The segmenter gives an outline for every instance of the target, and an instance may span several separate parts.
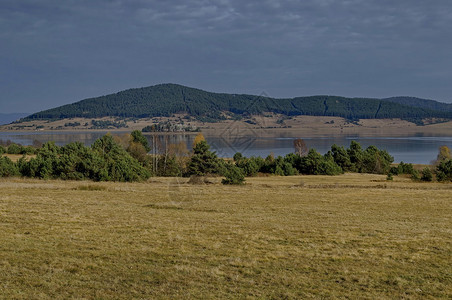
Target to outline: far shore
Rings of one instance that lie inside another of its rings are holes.
[[[252,136],[269,137],[277,135],[290,138],[309,137],[352,136],[377,137],[429,136],[452,136],[452,121],[421,126],[399,119],[362,119],[358,121],[350,121],[337,117],[330,117],[298,116],[282,120],[279,116],[265,117],[256,116],[250,119],[237,121],[229,120],[213,123],[205,123],[194,120],[183,124],[199,129],[204,134],[208,136],[228,135],[233,136]],[[142,119],[126,122],[127,127],[116,128],[112,127],[106,128],[88,128],[82,125],[78,126],[66,126],[75,122],[84,124],[89,120],[78,118],[53,121],[34,121],[4,125],[0,126],[0,133],[47,133],[54,134],[74,132],[81,133],[96,133],[100,132],[125,133],[135,130],[141,130],[145,127],[161,121],[167,121],[175,123],[180,122],[180,116],[170,118],[150,119]],[[200,131],[175,131],[173,132],[145,132],[144,135],[196,135]],[[113,118],[103,118],[99,120],[117,120]]]

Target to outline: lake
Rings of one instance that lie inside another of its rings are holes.
[[[359,142],[363,148],[374,145],[381,149],[387,150],[394,158],[396,163],[402,161],[417,164],[427,164],[436,158],[440,146],[445,145],[452,149],[452,136],[425,136],[418,135],[414,136],[390,137],[333,136],[329,137],[306,137],[300,136],[306,143],[309,148],[313,148],[323,154],[329,150],[332,144],[348,147],[352,140]],[[271,137],[248,136],[242,137],[210,135],[206,135],[206,140],[211,146],[211,150],[215,150],[220,157],[232,157],[236,152],[240,152],[246,156],[260,156],[265,157],[271,153],[275,155],[284,155],[294,151],[293,144],[294,138],[289,138],[276,135]],[[7,140],[24,145],[32,145],[34,140],[41,142],[54,141],[58,145],[62,146],[71,142],[81,142],[86,145],[90,145],[98,138],[104,135],[104,132],[19,132],[0,132],[0,140],[7,141]],[[160,144],[185,142],[190,150],[195,136],[191,134],[170,134],[168,135],[157,135]],[[148,140],[152,143],[152,136],[147,136]],[[112,134],[124,134],[120,133],[112,132]]]

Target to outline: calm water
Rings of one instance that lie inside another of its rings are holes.
[[[309,148],[314,148],[322,154],[327,152],[330,148],[332,144],[348,147],[353,139],[358,142],[365,148],[370,145],[374,145],[381,149],[385,149],[395,158],[395,162],[403,161],[418,164],[426,164],[435,159],[440,146],[446,145],[452,148],[452,136],[440,137],[411,136],[399,137],[381,137],[337,136],[331,137],[305,138],[300,136],[306,143]],[[224,137],[212,135],[213,136],[205,136],[212,149],[221,157],[232,157],[236,152],[240,152],[246,156],[252,156],[252,155],[265,157],[271,153],[275,155],[284,155],[293,151],[293,142],[294,138],[275,136],[270,138],[258,137]],[[58,145],[62,146],[68,143],[78,141],[88,145],[92,144],[96,139],[104,135],[104,132],[94,132],[86,133],[82,132],[30,133],[11,133],[0,133],[0,139],[4,141],[10,140],[23,145],[31,145],[35,139],[41,142],[54,141]],[[185,142],[188,148],[191,148],[195,135],[162,135],[158,137],[160,144]],[[152,142],[152,137],[148,136],[149,141]]]

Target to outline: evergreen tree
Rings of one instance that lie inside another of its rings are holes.
[[[187,168],[187,175],[205,176],[213,174],[222,174],[224,171],[224,162],[218,158],[215,152],[209,151],[210,147],[204,139],[195,144],[193,150],[193,154],[188,163]]]

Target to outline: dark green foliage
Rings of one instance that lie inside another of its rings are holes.
[[[148,143],[148,141],[139,130],[135,130],[131,132],[132,142],[141,144],[148,153],[151,149]]]
[[[239,153],[234,154],[233,158],[237,167],[241,169],[244,174],[248,177],[252,176],[256,176],[260,168],[260,166],[257,161],[254,157],[249,158],[243,157],[241,153],[237,152]]]
[[[386,180],[389,181],[393,181],[393,174],[392,173],[388,173]]]
[[[448,181],[452,181],[452,159],[448,159],[450,160],[445,160],[439,163],[436,168],[436,177],[438,181],[443,182]]]
[[[241,169],[239,167],[229,164],[228,163],[225,167],[225,174],[224,174],[226,178],[222,180],[222,184],[236,185],[240,185],[244,183],[245,176]]]
[[[36,156],[28,161],[21,157],[17,164],[20,172],[23,176],[43,179],[56,178],[67,180],[77,180],[90,179],[96,181],[140,181],[148,178],[150,174],[142,165],[120,146],[114,142],[112,136],[107,135],[95,141],[91,148],[85,146],[81,143],[77,142],[68,144],[63,147],[58,147],[52,142],[45,143],[42,148],[37,151]]]
[[[119,145],[115,143],[114,138],[110,135],[106,135],[94,142],[92,146],[93,151],[101,157],[104,161],[103,170],[107,171],[105,175],[98,180],[115,181],[138,181],[146,179],[150,177],[150,173],[135,159]]]
[[[395,160],[389,155],[387,151],[383,150],[379,150],[376,146],[369,146],[363,153],[362,163],[361,167],[358,167],[361,173],[368,173],[383,174],[388,172],[390,168],[390,164]]]
[[[21,154],[23,150],[23,147],[14,143],[10,144],[7,148],[7,153],[10,154]]]
[[[341,167],[344,172],[348,172],[352,171],[353,166],[349,155],[344,147],[333,144],[329,153],[333,158],[336,163],[337,164]]]
[[[374,146],[370,146],[363,151],[360,144],[355,141],[351,141],[350,147],[346,151],[341,147],[334,145],[329,153],[337,164],[342,167],[344,171],[349,171],[353,172],[366,173],[384,174],[389,172],[390,166],[394,159],[386,150],[380,150]]]
[[[393,159],[385,150],[380,150],[374,146],[370,146],[364,151],[358,142],[352,141],[349,149],[335,145],[332,146],[330,151],[323,156],[314,149],[310,149],[307,155],[302,157],[298,154],[290,153],[283,157],[279,156],[275,158],[271,155],[264,159],[260,158],[247,158],[238,153],[234,154],[234,160],[237,166],[248,176],[254,176],[257,172],[274,174],[282,176],[287,176],[299,174],[328,175],[336,175],[341,174],[345,171],[352,172],[373,173],[384,174],[388,172]]]
[[[240,152],[236,152],[233,156],[233,160],[236,162],[237,162],[244,158],[242,154]]]
[[[334,160],[332,156],[327,154],[323,156],[314,149],[310,149],[307,155],[301,158],[298,166],[298,170],[301,174],[324,175],[336,175],[344,173],[341,168]]]
[[[24,120],[41,119],[56,119],[76,117],[95,118],[109,116],[126,118],[131,117],[136,118],[170,116],[176,113],[186,113],[204,122],[214,122],[224,119],[222,112],[229,112],[236,115],[249,114],[261,114],[265,112],[279,113],[287,116],[302,115],[325,116],[335,116],[342,117],[352,120],[371,118],[400,118],[412,120],[421,123],[422,118],[452,118],[452,112],[440,109],[412,106],[408,103],[402,104],[378,99],[360,98],[348,98],[333,96],[319,96],[301,97],[290,99],[278,99],[249,95],[223,94],[206,92],[201,90],[174,84],[163,84],[149,87],[126,90],[118,93],[100,97],[87,99],[75,103],[44,111],[29,116]],[[122,123],[105,121],[97,121],[92,124],[92,128],[118,128],[126,125]]]
[[[8,157],[0,157],[0,177],[6,177],[17,176],[19,175],[19,171],[16,164],[11,161]]]
[[[430,182],[433,181],[433,174],[430,168],[426,167],[422,170],[421,182],[422,181]]]
[[[397,167],[397,174],[405,174],[412,175],[415,171],[413,165],[410,163],[404,163],[402,160]]]
[[[4,148],[1,144],[0,147],[0,155],[4,154],[6,151],[5,146]]]
[[[350,171],[357,172],[361,172],[361,168],[363,161],[363,151],[360,144],[359,143],[355,141],[351,141],[350,147],[347,150],[348,156],[349,154],[349,159],[351,163]]]
[[[421,175],[420,177],[419,171],[416,170],[415,169],[411,175],[411,179],[415,181],[420,181],[421,179]]]
[[[390,97],[392,98],[381,99],[383,100],[392,102],[404,105],[422,108],[438,111],[447,111],[452,112],[452,104],[448,103],[442,103],[437,101],[417,98],[415,97]]]
[[[210,147],[205,140],[204,140],[197,143],[193,149],[194,153],[187,165],[187,171],[186,175],[191,176],[191,175],[202,176],[210,175],[215,174],[223,174],[225,170],[224,161],[217,157],[216,153],[209,151]]]
[[[181,176],[183,175],[183,171],[182,167],[178,161],[176,156],[172,155],[162,155],[158,161],[158,168],[155,173],[158,176],[176,177]]]
[[[31,146],[25,146],[27,147],[22,147],[22,149],[21,154],[32,155],[36,153],[37,149]]]

